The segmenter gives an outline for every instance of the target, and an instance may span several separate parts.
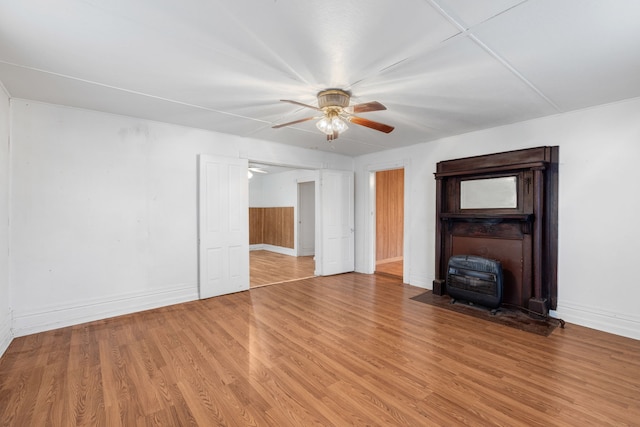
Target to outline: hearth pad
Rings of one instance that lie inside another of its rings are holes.
[[[522,330],[544,336],[549,336],[558,325],[559,321],[552,319],[536,318],[517,309],[500,307],[496,313],[492,314],[488,308],[476,305],[471,305],[461,302],[451,303],[452,297],[435,295],[430,291],[428,291],[410,298],[410,299],[459,313]]]

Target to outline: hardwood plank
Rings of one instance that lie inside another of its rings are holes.
[[[294,216],[294,207],[284,207],[279,209],[283,210],[282,211],[282,226],[281,224],[282,233],[280,246],[289,248],[293,249],[295,247],[294,236],[295,219]]]
[[[376,261],[375,273],[388,275],[402,279],[403,279],[403,258],[397,259],[394,258],[392,261],[382,260],[384,261]]]
[[[250,286],[251,288],[278,283],[312,277],[314,276],[315,266],[314,256],[295,257],[264,250],[250,251]]]
[[[634,425],[640,417],[640,342],[569,324],[546,338],[409,300],[424,290],[404,284],[389,276],[351,274],[311,278],[84,324],[15,339],[0,360],[0,425],[112,425],[250,425],[261,426],[322,425]]]

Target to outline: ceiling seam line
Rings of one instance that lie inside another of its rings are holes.
[[[495,59],[508,69],[509,71],[519,79],[558,112],[563,112],[563,110],[553,101],[548,97],[513,66],[509,62],[494,51],[477,37],[477,36],[469,32],[468,37]]]
[[[514,5],[491,16],[490,17],[485,19],[472,27],[475,28],[480,25],[484,24],[489,21],[508,12],[517,7],[519,7],[525,3],[529,1],[530,0],[522,0],[522,1]]]
[[[458,32],[446,38],[430,48],[430,50],[435,50],[441,48],[444,43],[447,43],[459,37],[466,37],[468,32],[466,28],[441,7],[435,0],[426,0],[436,11],[457,28]],[[377,71],[377,74],[381,74],[394,68],[398,65],[412,58],[413,57],[409,56],[393,63],[394,64],[387,65]],[[351,83],[347,86],[350,90],[357,85],[371,77],[370,75],[361,78]]]
[[[464,34],[468,32],[469,28],[460,20],[457,19],[448,12],[434,0],[427,0],[428,3],[435,9],[446,19],[452,24],[460,31]]]
[[[558,112],[563,112],[563,110],[523,75],[508,62],[478,38],[473,32],[471,28],[467,27],[464,23],[453,16],[438,4],[436,0],[427,0],[437,11],[462,32],[459,35],[465,36],[474,42],[505,67],[515,76],[520,80],[551,106]],[[521,5],[528,0],[525,0],[500,13],[495,15],[490,19]]]
[[[128,89],[118,87],[85,79],[45,70],[40,69],[35,67],[31,67],[13,63],[0,60],[0,63],[28,70],[35,71],[84,83],[128,93],[164,101],[171,103],[199,109],[230,116],[250,120],[256,121],[269,124],[267,121],[253,118],[229,112],[219,110],[185,102],[162,97]]]

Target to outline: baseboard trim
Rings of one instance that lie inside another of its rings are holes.
[[[107,299],[86,301],[78,301],[64,306],[43,308],[35,311],[21,313],[15,310],[13,320],[13,335],[17,337],[98,320],[190,301],[198,299],[198,293],[197,284],[182,284],[151,291],[125,294]]]
[[[395,262],[404,260],[402,256],[399,257],[396,257],[384,259],[376,260],[376,264],[385,264]]]
[[[264,246],[263,244],[263,250],[269,251],[285,255],[292,256],[296,256],[296,253],[294,248],[288,248],[277,246],[265,244]]]
[[[254,245],[250,245],[249,249],[250,251],[263,250],[290,256],[303,256],[296,253],[295,248],[289,248],[277,246],[266,244],[256,244]],[[312,255],[314,254],[309,254]]]
[[[0,320],[0,358],[7,349],[11,343],[13,336],[11,325],[11,314],[9,314],[4,318]]]
[[[425,276],[417,275],[409,275],[409,279],[408,284],[409,284],[413,286],[431,290],[433,285],[431,280],[430,282]]]
[[[557,310],[549,312],[551,316],[561,318],[567,322],[594,329],[638,340],[640,340],[640,317],[628,314],[623,314],[615,312],[611,312],[592,307],[571,303],[560,303],[559,301]]]

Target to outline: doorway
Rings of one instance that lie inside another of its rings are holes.
[[[375,176],[375,273],[403,278],[403,270],[404,258],[403,254],[404,240],[404,168],[376,171]]]
[[[299,179],[294,177],[297,184],[289,186],[282,185],[283,180],[279,180],[279,188],[289,188],[283,191],[296,193],[295,201],[288,196],[293,208],[292,222],[290,224],[291,230],[286,233],[295,236],[295,245],[291,245],[291,250],[284,251],[272,246],[267,246],[263,249],[250,251],[250,287],[254,288],[262,286],[299,280],[315,276],[315,235],[316,231],[315,216],[316,203],[315,198],[315,190],[316,182],[310,178]],[[287,199],[286,195],[279,195],[280,200]],[[266,191],[273,193],[267,184]],[[269,180],[266,175],[263,180]]]
[[[315,236],[316,232],[315,215],[315,181],[309,181],[307,182],[298,182],[298,215],[297,256],[315,256]]]
[[[354,234],[354,172],[325,169],[318,170],[298,169],[291,168],[287,171],[275,174],[261,174],[260,183],[250,184],[249,210],[261,207],[267,211],[290,209],[295,220],[287,230],[295,230],[296,237],[291,241],[296,243],[284,248],[266,241],[268,230],[266,214],[263,229],[265,233],[265,245],[256,241],[251,244],[251,265],[257,249],[263,249],[292,257],[294,262],[296,258],[310,258],[313,264],[310,276],[323,276],[355,271]],[[303,226],[303,233],[301,237],[305,242],[300,244],[298,225]],[[250,273],[251,287],[254,287],[254,273]],[[303,256],[299,256],[298,245],[302,247],[304,252]],[[279,273],[278,267],[270,266],[273,273]],[[260,194],[251,194],[253,188],[258,189]],[[297,224],[300,217],[304,224]],[[286,281],[279,278],[279,282]],[[300,210],[304,212],[301,217]]]
[[[318,178],[318,171],[294,166],[276,165],[259,162],[250,162],[253,174],[249,181],[249,201],[250,221],[250,288],[312,277],[315,275],[315,236],[316,182]]]

